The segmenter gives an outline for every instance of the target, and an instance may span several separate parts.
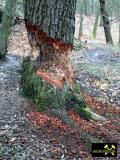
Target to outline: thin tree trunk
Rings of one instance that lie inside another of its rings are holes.
[[[90,0],[84,0],[85,6],[85,14],[86,16],[90,16],[91,14],[91,6],[90,8],[91,5]]]
[[[79,41],[83,32],[83,22],[84,16],[83,18],[84,5],[85,1],[83,0],[82,0],[80,8],[80,23],[79,30],[78,37]]]
[[[5,11],[2,18],[2,23],[0,29],[0,58],[4,57],[6,53],[8,41],[9,36],[11,27],[13,23],[15,13],[16,9],[17,1],[19,0],[7,0],[6,3],[5,7]]]
[[[105,4],[105,0],[99,0],[100,2],[100,6],[103,20],[103,25],[105,34],[106,42],[106,43],[113,44],[113,42],[110,30],[110,25],[107,12],[106,11]]]
[[[99,2],[97,0],[96,4],[97,2],[96,7],[96,14],[95,21],[92,34],[92,36],[95,40],[96,37],[98,24],[100,12],[99,7]]]
[[[103,27],[103,19],[100,11],[100,16],[99,20],[100,18],[99,25],[99,26]]]
[[[0,24],[2,21],[3,11],[1,9],[0,12]]]
[[[119,39],[118,44],[120,48],[120,20],[119,22]]]
[[[95,0],[91,0],[91,7],[92,15],[95,15]]]

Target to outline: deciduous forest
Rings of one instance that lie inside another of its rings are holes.
[[[118,0],[0,0],[0,160],[107,160],[120,159],[120,1]]]

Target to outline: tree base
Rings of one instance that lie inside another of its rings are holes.
[[[21,85],[22,93],[29,98],[33,100],[33,101],[37,106],[38,110],[47,110],[48,108],[50,109],[52,114],[56,116],[62,120],[71,127],[73,128],[76,126],[75,124],[69,117],[66,110],[67,104],[71,105],[71,101],[74,101],[75,103],[75,107],[73,106],[74,107],[76,112],[80,114],[82,113],[86,118],[95,120],[96,121],[104,121],[106,120],[104,117],[100,116],[93,112],[90,108],[86,107],[84,100],[80,94],[81,93],[77,93],[76,94],[77,90],[80,92],[81,91],[78,89],[72,90],[71,91],[67,84],[64,84],[62,88],[58,87],[55,85],[51,84],[37,76],[35,67],[31,62],[30,57],[26,57],[23,61],[22,68],[21,81]]]

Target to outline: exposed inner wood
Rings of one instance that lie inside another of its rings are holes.
[[[48,36],[47,33],[43,32],[41,28],[40,30],[40,27],[35,26],[30,23],[31,22],[26,22],[26,24],[25,22],[28,33],[28,38],[35,38],[36,40],[40,40],[36,42],[39,44],[43,43],[47,43],[52,46],[56,49],[57,49],[63,52],[63,51],[72,50],[73,46],[73,45],[69,43],[65,43],[58,39],[55,39]]]
[[[64,84],[64,80],[62,79],[53,79],[51,75],[46,74],[46,72],[43,72],[45,71],[38,69],[40,70],[37,70],[36,74],[42,78],[43,79],[47,81],[48,83],[53,84],[60,88],[62,88]]]
[[[72,48],[72,44],[68,44],[61,41],[60,40],[51,38],[38,27],[34,26],[29,23],[26,23],[26,26],[28,35],[28,39],[31,46],[31,55],[32,59],[36,61],[38,58],[38,62],[39,68],[37,74],[38,75],[42,78],[46,80],[49,80],[47,81],[56,85],[56,80],[58,80],[63,83],[65,81],[71,86],[73,86],[75,82],[75,71],[74,67],[70,65],[70,59]],[[50,77],[46,79],[44,72],[45,74],[46,72],[47,77],[49,76]],[[43,70],[43,74],[42,72]]]

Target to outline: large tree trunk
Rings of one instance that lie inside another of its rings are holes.
[[[45,0],[35,0],[37,1],[32,0],[28,0],[26,1],[25,2],[25,21],[28,34],[28,37],[30,44],[32,48],[32,53],[31,55],[33,60],[37,60],[37,66],[40,66],[38,71],[37,74],[38,74],[43,78],[45,78],[42,73],[47,73],[51,78],[60,80],[60,82],[62,82],[67,81],[67,82],[71,87],[74,83],[72,69],[70,68],[69,61],[73,44],[74,33],[75,29],[75,18],[76,0],[68,0],[70,1],[62,0],[51,0],[53,1]]]
[[[23,93],[33,99],[36,103],[41,105],[45,104],[44,107],[52,107],[51,112],[61,118],[67,124],[72,127],[76,127],[75,126],[74,122],[70,119],[68,115],[65,107],[67,100],[74,96],[77,100],[77,101],[81,102],[81,99],[79,99],[79,95],[74,94],[73,89],[75,85],[75,75],[73,67],[70,64],[70,58],[73,45],[73,41],[75,28],[75,16],[76,0],[25,0],[25,22],[27,30],[28,35],[28,39],[31,46],[31,55],[26,59],[24,59],[22,67],[22,74],[21,81],[22,89]],[[84,103],[81,107],[85,107]],[[55,111],[53,108],[55,106]]]
[[[7,0],[6,3],[5,7],[5,11],[2,18],[2,23],[0,29],[0,58],[3,58],[4,57],[6,53],[8,40],[10,32],[10,29],[13,23],[15,13],[16,9],[16,5],[18,0]]]
[[[31,97],[32,96],[36,100],[40,102],[44,99],[48,106],[53,106],[53,102],[56,103],[57,108],[55,114],[59,115],[62,119],[66,123],[71,126],[74,124],[69,118],[65,109],[65,103],[68,96],[67,92],[69,92],[69,88],[73,88],[75,81],[74,70],[70,63],[70,59],[71,53],[73,46],[73,42],[75,27],[75,18],[76,0],[36,0],[25,0],[25,22],[27,30],[28,35],[28,39],[31,46],[31,51],[30,60],[24,60],[23,65],[23,69],[21,82],[24,93]],[[47,93],[47,97],[42,97],[42,95],[46,95]],[[32,81],[33,79],[37,79],[37,81]],[[48,92],[51,94],[49,98]],[[35,83],[36,83],[38,88],[36,88]],[[29,92],[29,87],[32,92]],[[38,80],[38,76],[41,81]],[[45,82],[47,82],[47,88]]]
[[[112,44],[113,44],[113,42],[110,30],[110,25],[109,21],[108,16],[105,5],[105,0],[99,0],[100,2],[100,6],[103,20],[103,25],[105,34],[106,42]]]

